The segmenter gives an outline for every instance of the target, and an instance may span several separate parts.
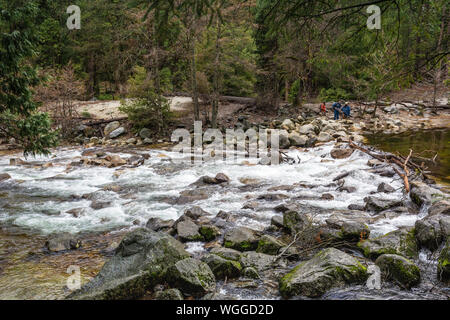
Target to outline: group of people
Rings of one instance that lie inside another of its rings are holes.
[[[334,120],[339,120],[340,115],[342,114],[343,118],[345,119],[350,117],[351,108],[348,102],[343,103],[345,102],[339,101],[341,102],[334,102],[332,105],[332,109],[334,113]],[[321,113],[326,116],[327,107],[326,109],[326,104],[327,103],[323,102],[320,107]]]

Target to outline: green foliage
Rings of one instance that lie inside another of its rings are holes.
[[[332,88],[328,89],[322,88],[319,94],[319,97],[320,101],[328,101],[328,102],[332,101],[349,100],[353,98],[352,94],[348,92],[341,88],[337,88],[337,89]]]
[[[161,134],[166,128],[167,124],[171,117],[170,106],[167,100],[163,97],[158,95],[153,90],[149,90],[146,92],[141,94],[139,97],[123,101],[119,109],[123,113],[127,114],[129,119],[133,125],[134,129],[138,131],[144,128],[147,128]]]
[[[37,113],[38,105],[33,99],[32,87],[37,85],[40,81],[35,68],[30,62],[31,58],[35,56],[38,39],[34,20],[38,11],[36,3],[32,1],[16,1],[12,2],[1,0],[0,5],[0,17],[3,31],[0,36],[0,131],[8,136],[13,137],[24,147],[24,155],[49,154],[48,148],[56,145],[57,139],[56,133],[51,131],[51,124],[47,114]]]

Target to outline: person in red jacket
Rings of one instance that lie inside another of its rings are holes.
[[[326,108],[326,104],[324,101],[320,106],[320,108],[321,114],[325,116],[326,114],[327,109]]]

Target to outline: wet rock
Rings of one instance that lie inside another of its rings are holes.
[[[180,205],[189,203],[201,200],[204,200],[209,198],[209,193],[207,190],[201,189],[197,189],[193,190],[186,190],[181,192],[179,197],[175,200],[176,204]]]
[[[105,129],[104,130],[104,136],[108,137],[110,134],[112,132],[120,127],[120,124],[117,120],[106,125]]]
[[[258,272],[264,271],[270,269],[274,267],[276,261],[274,256],[256,252],[254,251],[249,251],[244,253],[243,253],[240,258],[240,262],[243,268],[251,267],[255,268]]]
[[[249,251],[254,250],[257,248],[259,240],[259,234],[257,231],[244,227],[237,227],[227,232],[224,237],[224,247],[229,248],[235,249],[241,251]]]
[[[136,167],[144,164],[145,160],[145,157],[143,156],[138,155],[134,155],[132,156],[126,160],[128,165]]]
[[[287,149],[290,147],[290,143],[288,133],[284,130],[280,130],[279,133],[279,148],[282,149]]]
[[[0,182],[1,182],[11,179],[11,176],[10,175],[6,173],[2,173],[1,175],[0,173]]]
[[[409,289],[414,286],[418,285],[420,281],[420,269],[413,263],[409,260],[401,256],[393,254],[383,254],[377,258],[375,262],[382,272],[387,279],[391,279],[399,283],[405,287]]]
[[[433,188],[429,186],[423,182],[417,181],[410,182],[411,186],[410,196],[413,202],[420,206],[424,204],[431,204],[437,201],[443,199],[444,195],[441,191]]]
[[[442,201],[435,202],[428,210],[428,214],[429,216],[440,215],[450,215],[450,201],[448,200],[440,200]]]
[[[117,128],[119,129],[116,129],[109,134],[108,137],[111,139],[117,138],[118,137],[126,132],[125,128],[121,127]]]
[[[153,217],[148,220],[145,227],[153,231],[166,231],[170,229],[174,226],[175,221],[173,220],[165,220],[155,217]]]
[[[60,252],[68,250],[75,250],[81,247],[82,245],[82,241],[74,236],[68,233],[63,234],[57,235],[47,240],[45,244],[45,248],[49,251],[52,252]]]
[[[121,166],[127,164],[127,161],[121,158],[120,156],[116,155],[107,155],[105,158],[106,161],[110,163],[105,166],[112,168],[110,167],[116,167]]]
[[[311,220],[309,216],[295,211],[288,211],[283,214],[283,226],[287,229],[291,231],[291,233],[294,233],[299,230],[302,230],[303,228],[311,223]]]
[[[417,220],[415,224],[415,235],[418,243],[420,247],[425,247],[433,251],[437,249],[443,240],[443,236],[441,230],[441,226],[439,222],[439,216],[433,216],[435,217],[428,218],[421,220]]]
[[[227,183],[231,180],[225,175],[226,174],[220,173],[215,176],[217,177],[204,176],[200,177],[197,181],[192,184],[193,185],[197,186],[212,185],[216,185],[226,183]]]
[[[365,206],[356,204],[350,204],[348,207],[349,210],[351,210],[364,211],[365,210]]]
[[[369,197],[364,198],[365,206],[365,210],[370,211],[380,212],[391,208],[397,207],[402,205],[402,201],[400,200],[391,200],[383,199],[371,196],[367,196]]]
[[[260,204],[258,202],[254,201],[248,201],[250,202],[246,202],[242,207],[242,209],[257,210],[255,209],[259,208]]]
[[[215,226],[211,225],[204,225],[199,228],[199,232],[202,236],[205,241],[212,241],[219,237],[221,233],[220,234],[220,230]]]
[[[271,225],[272,225],[278,228],[282,228],[284,227],[283,222],[283,218],[282,216],[276,215],[271,218]]]
[[[181,241],[203,241],[204,237],[200,234],[199,230],[200,232],[199,226],[196,225],[193,221],[188,218],[187,218],[182,221],[177,221],[176,226],[177,233]]]
[[[155,296],[155,300],[184,300],[184,298],[181,292],[177,289],[166,289],[168,290],[160,291],[156,292]]]
[[[309,135],[307,134],[315,133],[315,129],[314,125],[310,124],[302,126],[299,129],[299,133],[303,135]]]
[[[246,278],[253,279],[260,279],[260,276],[258,272],[255,268],[251,267],[246,267],[248,268],[244,268],[242,272],[242,276]]]
[[[157,284],[164,282],[164,277],[166,270],[177,262],[190,256],[184,249],[183,245],[172,237],[162,232],[154,232],[147,229],[140,228],[133,231],[126,235],[117,248],[113,257],[105,263],[100,272],[88,283],[78,290],[69,295],[67,299],[103,299],[107,300],[118,299],[134,299],[143,296],[148,289],[153,287]]]
[[[318,135],[317,140],[319,142],[327,142],[332,140],[332,136],[328,133],[326,132],[322,132]]]
[[[378,192],[385,193],[391,193],[395,191],[395,189],[391,186],[390,185],[383,182],[384,183],[379,184],[378,188],[377,189]]]
[[[295,129],[295,125],[293,121],[290,119],[285,119],[282,123],[281,125],[282,129],[289,130],[293,130]]]
[[[221,257],[228,260],[238,261],[242,253],[239,251],[233,249],[220,247],[214,247],[210,252],[210,253]]]
[[[267,235],[264,235],[260,238],[256,252],[261,253],[263,253],[271,255],[277,255],[280,249],[286,245],[285,243],[271,236]]]
[[[259,196],[258,199],[259,200],[274,201],[278,201],[283,200],[289,198],[287,195],[283,194],[275,194],[269,193],[271,194],[264,194]]]
[[[394,254],[401,255],[408,258],[415,258],[418,254],[418,248],[414,233],[414,229],[408,228],[405,228],[396,230],[380,237],[366,240],[358,243],[358,247],[362,249],[365,256],[369,258],[374,259],[383,254]]]
[[[300,135],[296,132],[292,132],[291,134],[290,132],[288,139],[289,137],[290,144],[293,146],[300,147],[305,147],[309,139],[308,136],[304,135]]]
[[[361,222],[355,221],[347,221],[345,222],[344,222],[341,229],[341,233],[340,235],[342,239],[353,242],[356,242],[367,239],[369,238],[370,232],[369,227],[365,224]]]
[[[328,291],[329,289],[342,286],[346,284],[361,283],[367,279],[367,269],[358,260],[347,254],[339,250],[332,248],[323,250],[311,259],[300,264],[287,274],[280,280],[280,293],[285,297],[297,296],[298,295],[310,297],[319,297]]]
[[[341,186],[343,187],[339,187],[338,191],[342,192],[353,193],[357,191],[356,187],[350,186]]]
[[[450,241],[448,238],[446,244],[444,247],[441,252],[438,260],[437,273],[438,279],[441,281],[448,283],[450,282],[450,265],[449,260],[450,262]]]
[[[280,212],[283,213],[289,211],[296,211],[298,208],[296,204],[292,203],[284,203],[275,207],[274,209],[276,212]]]
[[[379,166],[385,164],[381,161],[376,159],[370,159],[369,161],[368,159],[367,165],[371,167],[374,167]]]
[[[99,210],[113,206],[111,205],[113,204],[109,201],[93,200],[91,203],[90,207],[95,210]]]
[[[203,216],[208,215],[210,214],[204,210],[200,207],[199,206],[195,206],[185,210],[184,214],[194,220],[196,220]]]
[[[355,149],[333,149],[330,153],[332,158],[337,159],[344,159],[349,157],[353,154],[354,150]]]
[[[334,196],[328,193],[324,193],[326,194],[322,194],[321,199],[324,200],[330,200],[328,201],[334,200]]]
[[[227,183],[231,181],[229,177],[223,173],[219,173],[215,176],[215,180],[220,184],[223,183]]]
[[[211,254],[206,256],[203,260],[206,264],[207,263],[217,279],[230,279],[239,277],[242,269],[241,265],[238,261],[228,260],[219,256],[214,254]]]
[[[204,262],[191,258],[186,258],[175,263],[175,264],[168,268],[166,277],[167,281],[171,286],[179,289],[184,295],[198,297],[204,296],[206,294],[215,291],[216,283],[215,277],[209,266]]]

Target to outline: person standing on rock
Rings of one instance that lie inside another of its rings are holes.
[[[320,104],[320,111],[323,116],[326,116],[326,111],[327,111],[326,107],[326,103],[325,102],[322,102],[321,106]]]
[[[334,120],[339,120],[339,117],[341,110],[342,105],[338,102],[334,102],[332,106],[332,110],[334,111]]]

